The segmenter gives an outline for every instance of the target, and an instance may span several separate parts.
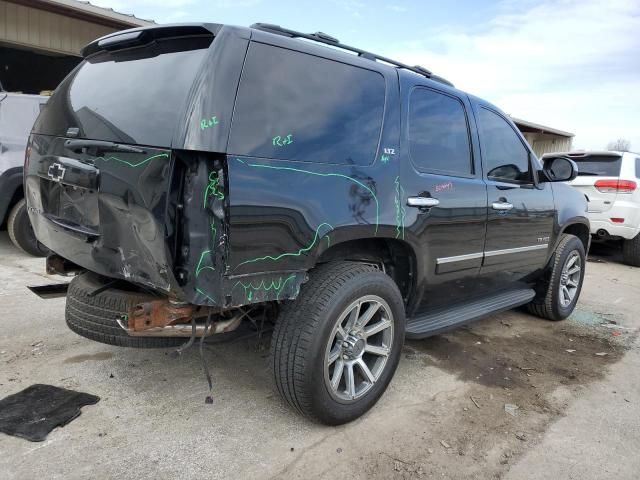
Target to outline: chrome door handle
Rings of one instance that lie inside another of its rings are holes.
[[[407,197],[407,205],[409,206],[421,208],[428,208],[433,207],[439,205],[439,200],[429,197],[417,197]]]
[[[505,211],[510,210],[513,208],[513,204],[506,202],[493,202],[492,207],[494,210]]]

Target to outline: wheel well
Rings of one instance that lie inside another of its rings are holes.
[[[412,248],[407,244],[398,239],[365,239],[353,240],[337,244],[324,251],[316,263],[325,263],[331,261],[347,260],[373,263],[384,269],[385,272],[393,278],[401,293],[407,305],[414,291],[414,285],[416,262],[416,258]]]
[[[579,223],[568,225],[564,230],[563,233],[571,234],[579,238],[583,244],[586,253],[588,250],[590,238],[590,230],[586,225]]]

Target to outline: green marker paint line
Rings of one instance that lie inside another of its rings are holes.
[[[210,227],[212,236],[212,241],[213,245],[215,245],[217,234],[217,227],[216,229],[215,223],[212,223]]]
[[[206,293],[200,289],[198,288],[195,289],[195,290],[213,303],[216,304],[216,301],[212,298]]]
[[[106,158],[104,157],[98,157],[94,158],[94,161],[101,160],[106,162],[111,161],[116,161],[127,165],[134,168],[140,166],[153,160],[157,158],[162,158],[160,157],[168,158],[169,156],[166,152],[161,154],[153,155],[137,163],[132,163],[125,160],[120,159],[116,157],[112,156]]]
[[[240,263],[234,268],[238,268],[244,264],[253,263],[260,261],[267,260],[277,261],[285,257],[296,256],[294,257],[300,256],[305,253],[311,250],[320,237],[319,235],[319,231],[321,227],[326,226],[330,228],[329,232],[322,236],[327,236],[328,239],[328,233],[334,229],[333,226],[327,223],[321,223],[316,229],[314,237],[312,242],[306,247],[302,248],[296,252],[289,252],[283,253],[277,256],[271,256],[269,255],[252,259]]]
[[[375,193],[367,186],[358,180],[343,174],[333,173],[322,173],[299,169],[291,167],[283,167],[260,164],[253,164],[249,163],[248,166],[258,168],[264,168],[268,169],[290,171],[325,177],[340,177],[355,183],[370,192],[376,204],[376,220],[375,233],[377,234],[379,222],[379,202]],[[236,159],[243,163],[240,159]]]
[[[394,181],[396,188],[395,202],[396,214],[396,238],[400,238],[404,239],[404,222],[406,215],[406,210],[403,204],[404,190],[400,183],[398,175]]]
[[[212,266],[202,266],[202,262],[203,262],[205,256],[211,254],[211,250],[206,250],[201,253],[198,264],[197,263],[195,274],[196,278],[198,277],[201,272],[202,271],[208,269],[215,271],[215,268]]]
[[[219,191],[219,179],[216,171],[210,173],[209,178],[209,182],[205,189],[203,197],[203,208],[206,208],[207,201],[209,196],[213,196],[220,200],[224,200],[225,197],[223,192]]]
[[[286,279],[285,280],[280,289],[277,291],[276,300],[279,300],[280,295],[282,291],[283,291],[285,286],[291,279],[295,278],[296,275],[294,274],[292,275]]]
[[[276,280],[272,280],[269,286],[265,285],[265,280],[262,280],[257,286],[250,282],[247,284],[241,281],[236,282],[236,283],[232,289],[232,291],[239,285],[243,287],[246,296],[249,301],[251,301],[253,296],[254,291],[257,292],[261,290],[267,292],[272,290],[276,290],[276,299],[278,299],[284,287],[291,279],[295,278],[296,274],[293,274],[283,281],[282,277],[279,277],[276,284]]]

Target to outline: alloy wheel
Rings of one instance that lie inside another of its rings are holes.
[[[568,307],[573,301],[577,294],[579,288],[581,276],[582,262],[579,254],[576,250],[569,254],[562,269],[559,288],[560,302],[563,307]]]
[[[324,374],[326,386],[332,397],[344,403],[356,401],[370,391],[382,375],[391,353],[394,331],[394,319],[389,306],[381,297],[369,295],[360,298],[349,305],[338,317],[330,336],[326,349]]]

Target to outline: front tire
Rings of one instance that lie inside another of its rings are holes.
[[[29,254],[38,257],[42,257],[48,255],[48,249],[37,240],[28,216],[26,203],[25,199],[21,199],[12,209],[7,220],[7,229],[11,240],[16,247]]]
[[[331,425],[343,424],[361,416],[373,406],[385,391],[397,367],[404,339],[405,320],[403,299],[394,280],[374,266],[352,262],[336,262],[323,265],[311,272],[309,282],[303,285],[297,299],[286,304],[281,311],[273,336],[271,349],[275,382],[282,397],[299,412],[319,422]]]
[[[556,250],[550,277],[545,289],[537,295],[531,303],[527,305],[529,312],[546,319],[556,321],[566,319],[573,311],[578,300],[582,287],[586,262],[584,245],[578,237],[568,234],[563,234]]]

